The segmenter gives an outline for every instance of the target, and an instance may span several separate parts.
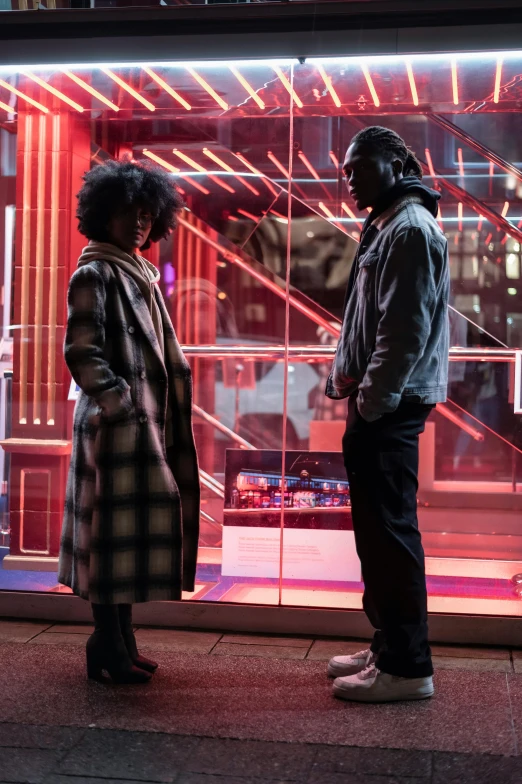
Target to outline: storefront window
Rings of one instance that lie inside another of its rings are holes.
[[[522,502],[520,383],[517,350],[522,347],[520,269],[522,237],[522,147],[518,132],[521,53],[453,55],[211,63],[150,63],[0,68],[0,264],[2,331],[0,397],[1,476],[0,537],[0,589],[57,592],[56,563],[76,389],[62,360],[67,283],[85,241],[76,229],[75,199],[84,171],[114,157],[153,161],[172,173],[187,202],[176,234],[152,247],[147,256],[160,268],[162,290],[194,375],[194,426],[200,461],[203,497],[197,586],[191,600],[356,608],[361,605],[361,578],[351,530],[350,495],[340,451],[346,405],[325,399],[323,391],[339,331],[345,287],[363,220],[348,196],[339,167],[350,140],[363,126],[382,124],[399,132],[421,160],[427,184],[442,190],[439,224],[449,241],[452,279],[450,385],[447,403],[437,406],[422,437],[418,503],[426,552],[431,611],[522,615],[522,603],[510,578],[522,570],[522,538],[518,529]]]

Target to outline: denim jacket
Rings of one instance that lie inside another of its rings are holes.
[[[372,238],[368,244],[361,243],[349,281],[341,333],[325,394],[331,399],[341,399],[358,393],[357,402],[360,415],[368,421],[374,421],[384,414],[393,412],[402,400],[414,400],[428,405],[446,400],[448,373],[449,332],[448,305],[450,281],[447,242],[434,217],[433,203],[426,205],[426,194],[433,194],[419,183],[419,192],[401,197],[376,219],[370,228]]]

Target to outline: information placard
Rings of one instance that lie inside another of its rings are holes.
[[[227,450],[226,460],[222,566],[222,575],[230,576],[278,578],[281,558],[281,541],[283,546],[283,577],[288,579],[318,581],[359,581],[361,577],[359,560],[356,553],[351,512],[349,487],[341,453],[335,452],[287,451],[285,461],[284,482],[282,478],[282,452],[277,450]],[[281,529],[281,504],[284,504],[284,528]]]

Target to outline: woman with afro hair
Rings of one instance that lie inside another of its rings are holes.
[[[80,390],[74,414],[73,442],[60,551],[59,580],[91,604],[96,629],[87,642],[87,670],[89,678],[102,679],[105,670],[114,682],[141,683],[148,681],[158,665],[138,654],[132,626],[132,606],[135,602],[180,600],[182,590],[194,590],[199,524],[199,475],[191,421],[192,393],[191,372],[181,350],[159,288],[159,271],[138,253],[174,230],[182,201],[170,175],[154,168],[127,161],[111,161],[86,173],[78,198],[79,231],[89,240],[80,257],[68,290],[68,318],[64,349],[65,361]]]

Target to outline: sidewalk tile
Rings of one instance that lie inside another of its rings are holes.
[[[334,656],[343,655],[350,655],[356,653],[369,647],[370,643],[361,640],[351,641],[341,640],[315,640],[307,656],[307,659],[322,661],[326,661]]]
[[[522,758],[518,757],[495,756],[491,755],[454,755],[435,752],[433,762],[433,784],[519,784],[522,780]]]
[[[68,633],[55,633],[43,632],[28,642],[29,645],[66,645],[85,646],[89,636],[88,634]]]
[[[410,750],[377,748],[323,746],[318,747],[312,771],[317,778],[322,773],[326,778],[332,773],[353,773],[362,772],[368,775],[429,778],[431,774],[431,752]]]
[[[313,641],[312,639],[254,635],[228,634],[224,634],[220,641],[222,643],[227,643],[245,645],[266,645],[287,647],[285,646],[308,648],[312,645]]]
[[[304,659],[308,650],[301,647],[290,647],[263,645],[240,645],[229,643],[218,643],[211,653],[215,655],[226,656],[235,656],[288,659]]]
[[[150,683],[142,687],[105,685],[86,681],[84,651],[74,646],[34,646],[7,644],[1,647],[3,660],[7,663],[2,681],[2,718],[10,722],[90,726],[130,731],[152,731],[211,737],[227,737],[306,744],[321,744],[503,754],[515,754],[513,728],[506,682],[522,680],[522,676],[491,672],[470,672],[463,670],[440,670],[435,673],[436,692],[433,700],[375,706],[349,703],[334,699],[323,662],[259,657],[183,654],[160,650],[156,657],[161,667]],[[92,776],[132,778],[132,774],[115,774],[104,768],[102,775],[92,770]],[[522,687],[516,698],[522,706]]]
[[[179,653],[209,653],[221,637],[221,633],[205,632],[198,632],[164,629],[159,629],[139,628],[136,633],[136,639],[139,647],[176,652]]]
[[[432,655],[453,658],[488,659],[510,660],[510,650],[503,648],[486,648],[478,646],[476,647],[466,647],[451,645],[431,645]]]
[[[54,767],[57,760],[57,752],[53,750],[0,748],[0,781],[29,784],[41,784]]]
[[[232,776],[282,780],[288,779],[301,781],[310,770],[315,754],[314,747],[300,745],[298,750],[294,744],[268,743],[260,741],[203,738],[186,764],[186,772],[220,775],[227,778]]]
[[[196,738],[158,734],[154,735],[140,732],[101,731],[94,729],[88,731],[81,742],[71,750],[58,767],[57,772],[65,775],[101,777],[151,782],[171,782],[179,771],[183,769],[187,759],[193,752],[198,743]]]
[[[35,725],[4,723],[0,723],[0,747],[44,749],[63,749],[77,743],[85,732],[84,728],[60,727],[55,727]]]
[[[0,620],[0,643],[6,643],[13,642],[24,643],[49,628],[50,623],[37,623],[21,621],[6,621]]]
[[[484,672],[502,672],[509,673],[513,672],[512,666],[510,660],[465,658],[436,656],[433,660],[433,665],[435,669],[445,669],[464,670]]]

